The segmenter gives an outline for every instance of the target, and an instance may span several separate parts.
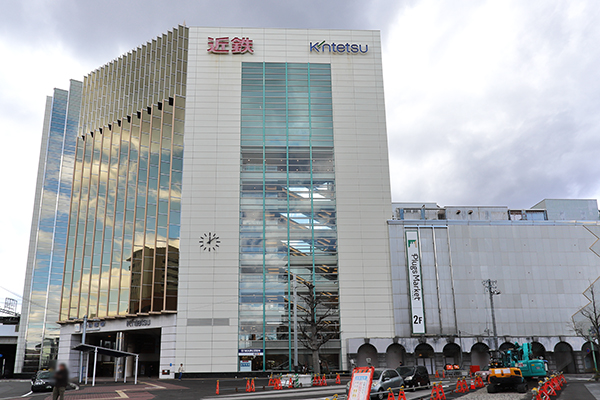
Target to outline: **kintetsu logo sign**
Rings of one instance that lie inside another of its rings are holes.
[[[217,54],[237,54],[254,53],[253,46],[253,41],[249,38],[245,37],[239,38],[240,37],[235,37],[230,40],[229,37],[208,37],[208,47],[207,52]]]
[[[327,52],[328,53],[363,53],[363,54],[368,52],[368,45],[359,44],[343,43],[336,43],[334,42],[328,43],[325,40],[320,42],[310,42],[310,52],[323,53]]]

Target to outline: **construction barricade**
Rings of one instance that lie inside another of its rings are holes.
[[[431,395],[430,400],[446,400],[446,397],[441,382],[436,384],[434,383],[432,387]],[[404,399],[406,399],[405,396]]]
[[[481,375],[477,375],[475,381],[475,387],[477,388],[481,388],[485,387],[485,384]]]
[[[562,388],[566,381],[562,373],[558,375],[553,375],[549,378],[547,377],[544,381],[540,381],[537,390],[535,387],[532,391],[532,400],[551,400],[552,396],[557,396]]]
[[[466,382],[466,378],[459,378],[456,384],[456,388],[455,388],[454,392],[459,393],[468,393],[469,391],[469,387]]]

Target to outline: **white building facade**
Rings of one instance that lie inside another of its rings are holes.
[[[510,210],[506,207],[440,207],[433,203],[393,203],[393,219],[389,220],[395,332],[393,337],[350,340],[349,351],[359,364],[365,364],[368,357],[375,365],[395,367],[399,363],[425,365],[430,371],[441,370],[447,364],[458,364],[465,369],[472,365],[485,366],[488,361],[488,351],[495,348],[489,294],[482,283],[491,279],[500,293],[493,296],[499,348],[504,349],[514,343],[533,342],[534,356],[548,358],[551,368],[571,372],[583,372],[594,367],[590,344],[586,339],[576,336],[572,328],[572,316],[591,301],[583,293],[600,277],[600,225],[596,200],[544,200],[529,210]]]
[[[81,341],[83,317],[88,316],[87,343],[140,354],[140,373],[170,378],[182,362],[187,374],[244,371],[292,370],[293,366],[293,312],[297,304],[300,333],[308,312],[302,299],[312,292],[320,301],[315,316],[328,315],[320,329],[329,339],[320,350],[321,361],[330,369],[346,369],[349,339],[394,336],[391,269],[386,221],[391,204],[380,39],[378,31],[215,28],[179,27],[97,69],[84,79],[82,101],[60,313],[61,332],[58,359],[68,362],[72,371],[78,371],[78,354],[70,349]],[[101,356],[97,367],[100,374],[123,374],[123,365]],[[312,365],[311,353],[300,344],[297,363]],[[293,281],[298,285],[298,297],[293,297]]]

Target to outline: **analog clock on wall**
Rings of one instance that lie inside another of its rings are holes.
[[[211,252],[212,251],[216,251],[219,246],[220,242],[220,240],[216,233],[208,232],[209,233],[204,233],[199,241],[202,250]]]

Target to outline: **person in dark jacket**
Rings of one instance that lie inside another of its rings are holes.
[[[53,390],[52,400],[58,400],[60,396],[60,400],[64,400],[64,394],[66,389],[69,384],[69,372],[64,363],[60,363],[58,370],[54,373],[55,384]]]

